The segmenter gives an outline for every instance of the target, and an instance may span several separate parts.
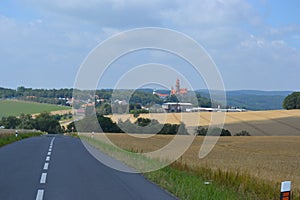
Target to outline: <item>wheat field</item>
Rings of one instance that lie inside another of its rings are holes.
[[[192,167],[205,167],[217,170],[228,171],[238,171],[241,173],[249,174],[259,179],[266,180],[276,183],[287,180],[292,180],[294,190],[300,191],[300,137],[296,136],[289,136],[285,137],[279,136],[262,136],[240,137],[220,137],[213,149],[205,158],[201,159],[198,157],[200,148],[205,137],[197,136],[192,144],[184,154],[183,154],[178,161]],[[168,135],[157,135],[147,138],[138,138],[133,135],[121,134],[105,134],[114,144],[123,149],[143,153],[155,151],[163,147],[171,141],[174,136]],[[104,134],[95,134],[94,138],[103,141]],[[181,136],[183,142],[187,136]],[[166,159],[172,159],[170,153]]]
[[[230,130],[232,134],[238,133],[243,130],[248,131],[251,135],[256,136],[300,136],[300,110],[275,110],[271,111],[259,111],[237,112],[220,113],[204,112],[182,113],[159,113],[141,114],[140,117],[154,119],[158,120],[160,123],[164,123],[179,124],[182,120],[186,125],[187,127],[204,126],[209,126],[212,122],[212,115],[217,118],[221,115],[225,115],[224,128]],[[125,121],[127,119],[131,120],[133,123],[136,119],[131,115],[126,114],[122,115],[114,114],[116,115],[109,116],[116,122],[119,120]]]
[[[193,143],[178,161],[193,167],[206,167],[217,170],[230,171],[239,171],[264,180],[269,180],[275,183],[287,180],[292,180],[294,190],[300,191],[300,110],[277,110],[275,111],[253,111],[237,113],[226,113],[224,128],[229,129],[232,134],[236,133],[242,130],[248,131],[252,136],[248,137],[220,137],[213,149],[205,158],[200,159],[198,155],[204,138],[200,136],[196,137]],[[168,144],[175,137],[171,135],[157,135],[147,138],[141,138],[126,134],[105,134],[113,143],[122,148],[132,151],[145,153],[157,150]],[[181,119],[185,118],[186,127],[204,126],[208,126],[212,123],[211,118],[213,114],[219,115],[216,113],[202,112],[204,113],[167,113],[169,114],[160,113],[144,114],[139,116],[158,120],[161,123],[180,123]],[[116,115],[111,116],[114,121],[130,119],[132,121],[137,120],[131,115]],[[95,134],[95,139],[102,140],[104,135],[102,134]],[[172,154],[170,154],[166,159],[172,159]],[[180,136],[184,142],[186,136]]]

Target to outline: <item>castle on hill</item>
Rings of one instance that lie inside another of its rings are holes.
[[[180,80],[177,78],[175,86],[175,89],[172,85],[171,89],[170,94],[162,94],[157,92],[155,88],[153,91],[153,95],[154,94],[162,98],[163,98],[173,95],[186,95],[188,92],[187,88],[181,88],[180,85]]]
[[[187,94],[188,91],[187,88],[181,88],[180,85],[180,81],[177,77],[175,88],[175,90],[172,86],[171,90],[170,95],[183,95]]]

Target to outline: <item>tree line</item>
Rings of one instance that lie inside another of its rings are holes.
[[[0,98],[10,98],[27,97],[31,97],[36,96],[34,97],[49,98],[71,98],[73,93],[73,89],[40,89],[26,88],[22,86],[20,88],[19,86],[16,90],[12,89],[2,88],[0,86]]]
[[[29,114],[22,114],[18,117],[13,116],[3,117],[0,121],[0,125],[7,129],[33,129],[52,134],[59,134],[65,132],[94,132],[117,133],[121,133],[152,134],[163,134],[174,135],[176,134],[185,135],[189,134],[184,123],[176,124],[172,124],[168,123],[164,124],[159,123],[156,119],[141,118],[137,118],[135,122],[132,122],[129,120],[113,122],[111,118],[98,114],[96,114],[96,119],[90,115],[81,120],[75,122],[71,122],[66,129],[60,126],[59,120],[63,117],[67,117],[69,116],[53,115],[45,112],[38,115],[34,118]],[[210,133],[210,136],[230,136],[232,135],[229,130],[216,128],[213,128]],[[206,136],[208,133],[208,128],[202,127],[200,126],[195,129],[194,135],[202,136]],[[247,131],[241,131],[241,132],[234,135],[238,136],[251,136]]]
[[[185,135],[189,134],[184,123],[176,124],[172,124],[168,123],[164,124],[159,123],[156,119],[142,118],[137,118],[134,123],[128,119],[124,121],[120,120],[118,122],[114,122],[111,118],[96,114],[96,118],[89,116],[79,121],[70,123],[67,127],[66,132],[94,132],[117,133],[124,133],[147,134],[159,134],[174,135],[178,134],[181,135]],[[192,134],[199,136],[206,136],[209,132],[209,136],[251,136],[250,133],[244,130],[233,135],[228,129],[212,128],[208,133],[208,128],[199,126],[197,126]]]
[[[38,115],[34,118],[29,114],[22,114],[18,117],[13,116],[3,117],[1,118],[0,122],[0,126],[2,126],[7,129],[34,129],[38,130],[52,134],[62,133],[63,131],[62,127],[60,125],[59,121],[61,117],[62,116],[56,115],[50,115],[50,114],[46,112]]]
[[[107,89],[101,89],[99,90],[92,90],[84,91],[76,90],[77,98],[86,100],[94,98],[95,96],[99,99],[103,99],[107,102],[113,102],[116,100],[127,100],[130,105],[135,105],[139,104],[142,106],[150,106],[156,104],[161,105],[165,102],[192,102],[195,106],[210,107],[212,104],[210,98],[202,97],[198,92],[195,98],[192,98],[192,95],[173,95],[169,96],[164,99],[161,98],[157,95],[152,93],[151,89],[129,90],[121,89],[117,90]],[[74,89],[62,88],[64,89],[39,89],[27,88],[22,86],[15,89],[17,90],[5,88],[0,87],[0,99],[15,98],[23,100],[54,104],[65,105],[67,98],[72,98],[73,96]],[[167,93],[169,91],[163,91]]]
[[[173,135],[178,134],[188,134],[188,133],[184,124],[160,124],[157,120],[153,120],[146,118],[137,118],[135,122],[131,122],[130,120],[123,121],[119,120],[118,122],[113,122],[111,118],[102,115],[96,114],[96,121],[93,116],[88,116],[81,120],[74,122],[70,123],[67,127],[66,132],[94,132],[117,133],[127,133],[150,134],[169,134]]]

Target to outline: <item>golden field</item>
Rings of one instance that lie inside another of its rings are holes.
[[[300,110],[273,110],[271,111],[259,111],[237,112],[219,113],[205,112],[183,113],[159,113],[141,114],[140,117],[148,118],[157,120],[161,123],[165,123],[178,124],[182,121],[186,124],[187,127],[204,126],[209,126],[212,122],[212,114],[216,117],[219,115],[225,115],[224,128],[230,130],[232,134],[234,134],[244,130],[248,131],[251,135],[256,136],[287,136],[285,135],[294,136],[300,136]],[[110,117],[115,121],[130,119],[132,122],[136,120],[132,115],[128,115],[114,115]]]
[[[273,181],[277,183],[286,180],[291,180],[293,185],[293,189],[300,191],[300,136],[289,136],[285,137],[279,136],[261,136],[239,137],[221,137],[210,153],[204,159],[199,159],[198,154],[203,141],[204,137],[198,136],[186,152],[182,156],[178,161],[193,167],[206,167],[218,170],[227,171],[237,171],[249,174],[260,179]],[[168,135],[157,135],[147,138],[139,138],[125,134],[105,134],[114,144],[124,149],[145,153],[157,150],[169,143],[174,136]],[[103,141],[103,134],[95,134],[94,138]],[[183,141],[184,141],[187,136],[181,136]],[[165,158],[170,159],[171,157]]]
[[[248,131],[251,135],[250,137],[220,137],[213,149],[205,158],[201,159],[198,156],[204,137],[198,136],[186,152],[182,156],[178,161],[192,167],[205,167],[217,170],[228,171],[237,171],[248,174],[262,180],[269,180],[277,183],[286,180],[291,180],[293,185],[294,190],[300,191],[300,110],[278,110],[274,111],[253,111],[234,113],[226,113],[224,127],[229,130],[234,134],[244,130]],[[147,138],[139,138],[134,135],[120,134],[105,134],[113,143],[122,148],[132,151],[145,153],[160,149],[165,146],[175,137],[171,135],[157,135]],[[200,113],[167,113],[169,114],[160,113],[142,114],[140,117],[155,119],[162,123],[174,123],[178,124],[183,118],[187,127],[192,129],[196,126],[208,126],[212,123],[211,119],[213,115],[220,115],[225,113],[218,113],[202,112]],[[110,117],[115,121],[130,119],[132,122],[136,120],[132,115],[115,115]],[[95,139],[99,140],[103,140],[103,134],[95,134]],[[192,136],[180,136],[183,143],[186,138]],[[172,158],[172,153],[168,155],[167,160]]]

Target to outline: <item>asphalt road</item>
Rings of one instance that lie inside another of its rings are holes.
[[[7,200],[78,200],[111,199],[134,200],[161,199],[166,200],[175,198],[139,174],[132,174],[120,172],[112,169],[102,164],[88,153],[79,139],[62,136],[41,136],[22,140],[0,148],[0,200]]]

